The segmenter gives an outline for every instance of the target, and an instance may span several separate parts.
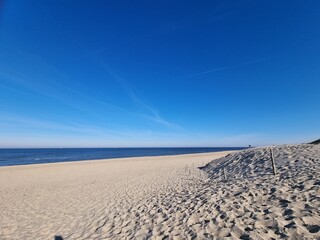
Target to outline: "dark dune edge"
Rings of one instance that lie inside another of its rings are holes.
[[[311,144],[320,144],[320,139],[316,140],[312,142],[309,143]]]

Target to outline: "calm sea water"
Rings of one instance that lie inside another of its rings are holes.
[[[153,156],[174,155],[183,154],[200,153],[224,151],[245,149],[240,147],[236,148],[229,148],[217,147],[215,148],[77,148],[55,149],[52,148],[48,149],[0,149],[0,166],[20,165],[29,164],[49,163],[56,162],[77,161],[81,160],[104,159],[117,158],[132,157]]]

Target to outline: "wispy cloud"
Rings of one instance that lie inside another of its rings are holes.
[[[10,50],[15,58],[26,60],[24,61],[33,65],[40,69],[46,69],[50,74],[45,76],[38,73],[38,75],[31,78],[25,73],[24,69],[9,69],[6,65],[0,64],[0,77],[2,81],[0,84],[3,87],[24,95],[29,95],[35,93],[38,95],[44,96],[63,102],[64,105],[79,110],[86,112],[95,113],[89,108],[84,106],[81,102],[94,103],[99,105],[103,105],[104,108],[129,112],[131,112],[121,107],[96,98],[89,96],[74,88],[69,87],[64,83],[69,81],[70,77],[50,64],[40,57],[35,55],[29,56],[29,54],[15,50]]]
[[[105,128],[101,128],[94,126],[86,125],[78,123],[71,123],[67,124],[59,123],[55,121],[50,121],[43,119],[27,117],[28,116],[6,113],[1,111],[0,121],[2,124],[6,124],[8,126],[20,127],[25,127],[39,129],[59,131],[68,132],[80,133],[95,134],[112,135],[116,135],[120,133],[116,131],[108,130]]]
[[[161,117],[157,110],[148,104],[139,97],[137,95],[129,86],[127,82],[110,68],[108,64],[105,63],[102,59],[97,56],[96,57],[96,58],[99,62],[103,68],[124,90],[127,94],[135,103],[139,105],[150,113],[149,115],[140,113],[135,113],[141,116],[151,120],[155,122],[177,130],[182,130],[183,128],[177,124],[168,121]]]
[[[11,91],[18,93],[21,95],[26,95],[30,96],[35,94],[57,100],[64,103],[63,105],[73,109],[78,110],[85,112],[91,112],[90,109],[83,107],[80,103],[75,104],[69,101],[65,101],[64,97],[61,97],[61,93],[67,91],[67,95],[66,93],[65,96],[70,96],[70,92],[76,92],[64,86],[58,86],[58,83],[48,80],[46,81],[47,87],[43,88],[37,83],[36,85],[34,81],[29,81],[21,76],[17,73],[15,73],[8,71],[3,71],[2,65],[0,68],[0,76],[2,80],[0,87],[4,88]],[[57,91],[47,91],[48,87],[52,90],[54,89]]]
[[[104,111],[109,110],[118,111],[132,115],[138,116],[148,120],[175,130],[181,130],[181,127],[162,118],[156,110],[156,109],[142,101],[128,85],[125,80],[111,70],[109,66],[105,62],[98,58],[96,53],[92,52],[90,54],[98,60],[102,67],[122,88],[134,103],[138,104],[142,109],[147,110],[150,114],[144,114],[140,112],[136,112],[115,104],[110,103],[98,98],[90,96],[74,88],[71,88],[60,82],[67,82],[71,78],[38,56],[32,56],[31,58],[26,54],[15,51],[14,50],[15,56],[19,56],[22,58],[26,58],[35,65],[46,69],[50,72],[52,72],[52,76],[47,77],[45,76],[37,76],[42,81],[38,81],[37,78],[30,79],[26,79],[27,75],[18,72],[6,67],[5,65],[0,65],[0,76],[4,81],[1,86],[14,91],[24,94],[30,94],[30,92],[25,91],[24,88],[37,94],[59,100],[61,103],[74,109],[94,114],[100,114],[100,112],[94,111],[90,108],[87,107],[89,103],[102,107]],[[16,85],[15,87],[9,86],[13,84]],[[77,98],[77,101],[72,100]],[[10,85],[4,83],[6,82]]]
[[[264,58],[256,60],[246,62],[238,64],[231,65],[215,68],[200,72],[180,77],[179,79],[186,79],[191,78],[216,72],[223,71],[240,67],[248,65],[258,64],[256,63],[264,62],[276,59],[276,57],[272,57],[274,58]]]
[[[68,124],[38,118],[30,117],[23,115],[0,112],[0,129],[2,137],[0,140],[0,147],[32,147],[36,146],[41,147],[57,147],[61,146],[68,147],[124,147],[133,146],[131,147],[147,146],[156,146],[161,144],[166,145],[160,139],[178,139],[184,136],[180,133],[151,131],[147,130],[141,130],[122,128],[118,130],[102,128],[92,125],[84,124],[77,122],[68,122]],[[159,142],[151,142],[158,139]],[[47,141],[42,141],[44,137]],[[15,131],[11,131],[11,129],[15,129]]]
[[[211,28],[215,26],[214,24],[219,24],[225,20],[237,17],[237,14],[247,10],[247,8],[257,3],[252,2],[246,3],[243,1],[234,1],[233,4],[230,4],[226,1],[212,1],[211,0],[212,4],[206,4],[207,11],[202,12],[201,16],[196,10],[193,14],[186,17],[182,17],[170,22],[166,24],[162,24],[159,28],[153,29],[153,33],[162,34],[172,33],[173,32],[186,31],[194,29],[198,29],[203,26],[207,26]],[[150,32],[146,34],[151,34]]]

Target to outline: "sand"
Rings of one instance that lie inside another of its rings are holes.
[[[223,239],[227,237],[231,239],[320,239],[319,229],[320,223],[320,145],[287,145],[273,147],[277,171],[277,175],[273,176],[268,148],[258,148],[235,152],[227,152],[109,160],[85,161],[78,162],[6,167],[0,167],[0,239],[53,239],[58,236],[64,239]],[[224,180],[223,168],[228,179]],[[197,168],[205,165],[202,171]]]

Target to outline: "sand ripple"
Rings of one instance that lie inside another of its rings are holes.
[[[273,147],[278,175],[273,177],[269,156],[269,148],[257,148],[234,153],[217,153],[176,156],[100,161],[64,164],[49,164],[34,166],[0,168],[0,180],[3,184],[0,188],[0,220],[1,226],[0,239],[52,239],[56,236],[60,236],[64,239],[223,239],[227,237],[234,239],[320,239],[320,183],[319,179],[320,167],[320,147],[312,145],[289,145]],[[224,180],[223,167],[228,179]],[[197,168],[206,165],[201,170]]]

